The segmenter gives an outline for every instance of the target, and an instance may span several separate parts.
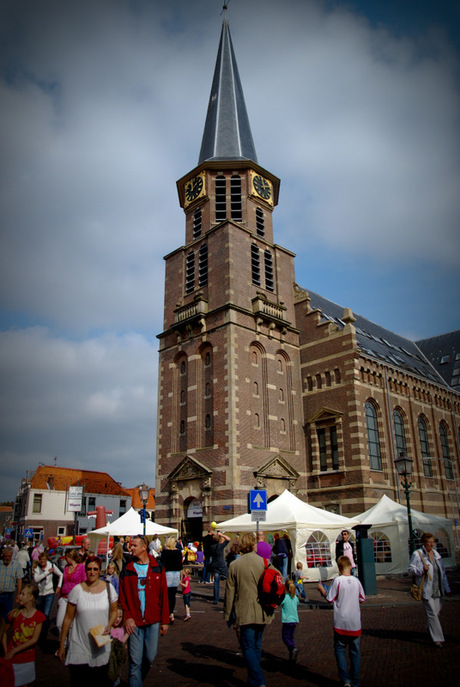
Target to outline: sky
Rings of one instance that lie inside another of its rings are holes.
[[[222,0],[0,0],[0,399],[0,501],[14,499],[21,480],[41,463],[106,471],[126,487],[155,481],[158,336],[163,326],[164,256],[185,243],[185,219],[177,198],[176,181],[197,165],[222,22]],[[259,164],[282,179],[279,204],[274,213],[275,242],[296,253],[296,282],[401,335],[416,340],[459,329],[460,83],[460,11],[452,1],[398,0],[231,0],[227,13]]]

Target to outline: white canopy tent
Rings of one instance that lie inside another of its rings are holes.
[[[277,499],[267,505],[266,520],[260,523],[260,530],[272,533],[277,532],[281,534],[287,532],[291,542],[293,553],[293,568],[299,560],[303,564],[304,577],[310,580],[327,579],[337,574],[337,567],[335,563],[335,542],[340,532],[345,528],[349,528],[359,523],[360,519],[350,519],[307,504],[286,489]],[[257,523],[252,520],[251,514],[244,514],[217,525],[225,533],[255,531]]]
[[[409,554],[408,545],[409,535],[407,507],[394,501],[384,494],[376,505],[358,516],[359,521],[365,524],[372,524],[367,536],[374,538],[374,553],[377,574],[397,574],[407,572],[409,564]],[[431,532],[437,541],[437,549],[443,556],[443,564],[448,567],[455,565],[455,556],[452,525],[450,521],[446,518],[413,510],[411,512],[413,529],[418,531],[420,535],[424,532]],[[449,555],[444,557],[446,551]]]
[[[87,534],[90,539],[98,542],[103,537],[107,537],[107,546],[106,551],[108,556],[109,544],[109,538],[116,536],[133,536],[142,533],[144,525],[141,522],[139,512],[132,508],[114,521],[101,528],[92,531]],[[146,536],[152,536],[156,534],[160,536],[165,535],[177,535],[177,529],[172,528],[157,524],[147,518],[145,525],[146,527]]]
[[[133,536],[143,532],[144,525],[141,522],[139,512],[132,508],[114,521],[101,528],[92,531],[88,533],[89,538],[94,535],[103,536]],[[146,523],[146,536],[173,534],[177,534],[177,529],[172,528],[157,524],[147,518]]]

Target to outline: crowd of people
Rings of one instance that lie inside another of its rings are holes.
[[[229,626],[233,626],[248,669],[248,684],[262,687],[266,684],[260,661],[264,629],[273,620],[273,611],[260,602],[260,577],[267,568],[275,569],[286,591],[281,601],[282,641],[287,649],[289,661],[296,661],[295,632],[299,621],[298,606],[306,597],[302,561],[294,564],[289,536],[276,534],[267,541],[263,532],[246,533],[232,541],[225,534],[210,526],[202,542],[185,544],[171,535],[162,542],[157,535],[150,540],[144,536],[120,537],[113,547],[104,573],[101,559],[91,551],[91,539],[84,538],[80,547],[66,549],[63,571],[52,559],[50,553],[39,544],[32,547],[7,542],[0,555],[0,637],[4,655],[0,659],[0,683],[6,687],[28,685],[35,680],[35,645],[46,646],[51,608],[57,599],[56,629],[59,634],[59,647],[55,654],[68,668],[71,687],[83,684],[116,687],[127,670],[130,687],[140,687],[155,659],[159,639],[174,622],[177,592],[182,594],[185,622],[192,618],[190,561],[202,560],[200,583],[213,585],[212,605],[219,604],[221,581],[225,582],[224,616]],[[359,687],[361,618],[359,605],[365,601],[364,590],[357,576],[356,553],[348,530],[343,530],[336,544],[336,557],[339,573],[330,586],[318,583],[318,590],[334,607],[334,650],[340,679],[345,687]],[[411,557],[409,570],[417,584],[423,586],[422,598],[428,621],[428,629],[435,647],[442,647],[444,639],[439,617],[443,598],[450,591],[442,561],[431,533],[425,533],[421,538],[422,545]]]

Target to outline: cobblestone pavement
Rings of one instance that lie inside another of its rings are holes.
[[[411,599],[408,593],[409,577],[378,579],[378,594],[369,598],[362,609],[363,633],[361,644],[361,687],[420,687],[424,685],[451,687],[459,685],[460,629],[460,572],[458,568],[449,575],[454,594],[445,601],[441,617],[446,643],[441,650],[433,646],[426,629],[426,618],[422,604]],[[177,596],[176,619],[165,637],[160,639],[158,655],[153,667],[144,683],[145,687],[162,686],[205,687],[209,686],[236,687],[246,685],[246,671],[244,659],[240,656],[235,631],[224,622],[221,603],[217,606],[210,605],[212,587],[192,582],[192,620],[183,623],[183,607],[181,597]],[[286,650],[281,641],[281,612],[277,612],[274,620],[264,633],[262,665],[266,676],[267,687],[336,687],[340,686],[333,651],[332,610],[324,605],[313,583],[305,586],[311,603],[300,605],[296,642],[299,652],[297,664],[288,663]],[[47,653],[37,650],[37,687],[49,687],[53,682],[62,687],[69,685],[67,670],[53,655],[58,643],[51,629]]]

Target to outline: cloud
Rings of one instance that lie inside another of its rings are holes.
[[[152,343],[136,332],[119,335],[109,333],[82,341],[71,341],[55,337],[43,327],[0,333],[0,355],[2,360],[0,392],[3,411],[0,422],[3,450],[2,466],[14,468],[17,482],[6,484],[13,494],[19,485],[17,476],[35,468],[38,462],[50,464],[55,455],[59,465],[105,470],[126,486],[132,486],[144,479],[153,485],[155,452],[157,358]]]
[[[2,235],[0,302],[4,332],[1,339],[2,394],[6,412],[2,415],[4,485],[12,495],[25,471],[57,455],[59,463],[97,465],[128,485],[153,475],[157,359],[154,338],[163,328],[164,256],[184,243],[184,215],[178,204],[175,182],[197,163],[221,26],[220,7],[209,0],[156,2],[26,0],[21,3],[4,3],[0,10],[0,149],[2,160],[0,199]],[[393,22],[376,24],[349,9],[349,3],[255,0],[231,4],[228,15],[259,162],[282,179],[280,203],[274,214],[275,241],[298,253],[296,268],[298,282],[393,329],[430,334],[454,328],[454,294],[458,293],[459,117],[458,53],[441,27],[423,23],[417,2],[417,31],[396,33]]]

